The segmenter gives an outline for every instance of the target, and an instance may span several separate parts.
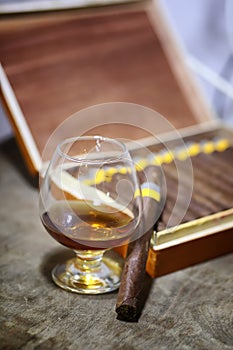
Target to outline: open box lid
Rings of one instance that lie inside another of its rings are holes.
[[[113,101],[130,102],[146,106],[160,113],[179,129],[212,120],[213,115],[198,89],[191,73],[185,64],[183,55],[156,0],[101,8],[55,12],[43,12],[25,15],[9,16],[2,16],[0,26],[1,65],[0,70],[1,96],[16,134],[18,142],[31,174],[36,174],[40,170],[42,152],[49,137],[56,127],[72,114],[84,108],[97,104]],[[117,128],[110,128],[108,137],[117,137]],[[134,138],[142,138],[145,134],[135,133]]]

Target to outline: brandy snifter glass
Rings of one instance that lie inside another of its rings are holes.
[[[123,245],[131,240],[139,223],[142,211],[140,195],[135,196],[140,190],[134,165],[130,155],[124,144],[116,140],[97,136],[85,136],[76,138],[66,139],[57,146],[46,173],[43,178],[40,185],[40,218],[47,232],[57,241],[75,252],[75,257],[67,262],[57,265],[52,272],[53,281],[59,286],[69,291],[86,294],[92,294],[105,293],[119,288],[122,265],[109,256],[105,252],[117,246]]]

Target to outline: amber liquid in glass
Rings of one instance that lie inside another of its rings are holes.
[[[83,201],[60,201],[53,205],[48,212],[44,212],[42,216],[42,222],[45,228],[52,237],[62,244],[74,250],[97,250],[115,247],[125,244],[132,233],[131,225],[133,228],[135,218],[127,213],[118,210],[106,205],[95,206],[93,202]]]

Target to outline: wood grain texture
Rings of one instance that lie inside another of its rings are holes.
[[[6,72],[38,148],[41,153],[51,133],[62,121],[81,109],[93,105],[106,102],[117,101],[138,103],[158,111],[179,128],[195,124],[197,120],[168,62],[162,44],[156,34],[147,13],[144,9],[128,11],[122,10],[106,12],[94,11],[86,16],[77,12],[72,12],[41,15],[35,15],[2,19],[0,27],[0,59]],[[111,136],[119,136],[119,130],[111,127],[104,132]],[[146,135],[142,131],[129,134],[134,137],[142,137]]]
[[[47,235],[39,221],[37,204],[38,192],[27,184],[19,171],[20,161],[13,148],[12,155],[14,163],[7,158],[10,150],[8,145],[8,150],[0,151],[0,196],[5,200],[0,207],[1,228],[0,239],[1,290],[0,337],[1,349],[53,349],[124,350],[145,349],[226,350],[231,350],[233,346],[232,312],[233,308],[232,292],[233,288],[233,277],[232,272],[233,254],[171,274],[154,280],[147,302],[138,323],[127,324],[115,319],[115,311],[116,293],[97,296],[82,296],[62,291],[51,282],[50,271],[55,264],[70,255],[68,251],[60,246]]]

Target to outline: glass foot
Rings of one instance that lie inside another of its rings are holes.
[[[97,266],[92,266],[91,268],[85,265],[82,259],[82,266],[80,266],[80,259],[76,257],[62,264],[57,265],[52,271],[52,276],[53,280],[57,285],[65,290],[81,294],[101,294],[113,291],[119,288],[121,276],[123,265],[123,260],[117,253],[110,251],[105,253],[99,262]]]

